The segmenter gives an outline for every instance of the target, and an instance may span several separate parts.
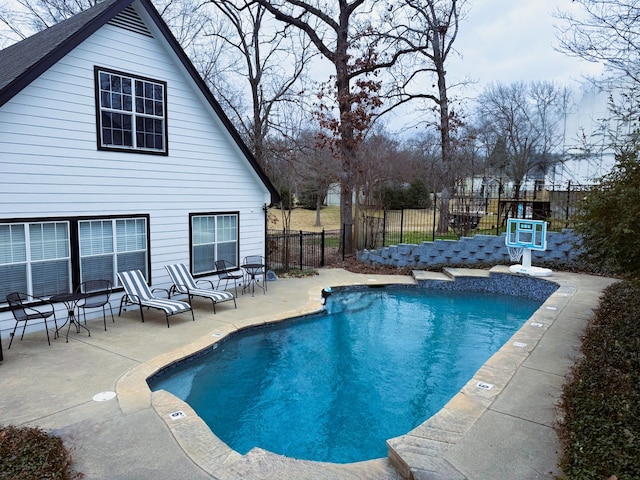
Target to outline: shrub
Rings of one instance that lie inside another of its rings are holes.
[[[640,215],[640,164],[638,157],[640,142],[630,141],[617,149],[615,167],[601,182],[587,193],[574,219],[576,232],[581,236],[583,255],[588,262],[598,266],[600,270],[627,275],[635,275],[640,269],[640,235],[638,235],[638,219]]]
[[[640,321],[640,284],[628,281],[615,284],[606,289],[594,318],[588,327],[582,345],[583,358],[573,367],[571,380],[564,386],[561,402],[564,418],[557,429],[563,445],[563,454],[560,465],[569,480],[597,480],[615,477],[619,480],[640,479]]]
[[[38,428],[32,427],[23,427],[7,426],[0,428],[0,480],[7,480],[65,480],[82,478],[82,474],[73,472],[71,468],[72,459],[70,454],[59,437],[53,436]]]

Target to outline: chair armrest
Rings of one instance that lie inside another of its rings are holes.
[[[125,293],[126,294],[122,297],[125,298],[127,298],[130,303],[132,303],[141,304],[140,299],[136,294],[132,295]]]
[[[161,288],[157,288],[152,290],[152,293],[156,291],[157,290],[162,290],[166,292],[167,292],[168,298],[170,299],[172,294],[189,294],[190,290],[188,286],[187,285],[179,284],[175,284],[171,286],[169,290],[166,290]]]
[[[196,280],[196,282],[197,286],[200,282],[208,283],[211,290],[214,290],[213,282],[211,280],[205,279]]]
[[[169,290],[162,288],[155,288],[151,291],[153,295],[156,291],[160,291],[164,292],[168,299],[169,297],[170,299]]]
[[[27,305],[23,305],[25,310],[26,311],[30,310],[40,315],[55,313],[55,304],[48,299],[29,295],[29,300],[40,303],[36,306],[38,307]]]

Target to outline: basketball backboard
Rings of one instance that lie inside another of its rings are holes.
[[[546,250],[546,222],[538,220],[511,218],[508,219],[505,243],[507,247],[520,247],[532,250],[542,251]]]

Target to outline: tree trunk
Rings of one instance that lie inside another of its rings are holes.
[[[315,226],[320,228],[321,224],[321,215],[320,217],[322,202],[322,196],[319,194],[317,194],[316,201],[316,215]]]

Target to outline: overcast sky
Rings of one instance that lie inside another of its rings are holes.
[[[469,13],[461,23],[455,46],[462,58],[452,58],[448,70],[451,80],[460,79],[468,76],[482,84],[499,81],[505,83],[533,80],[554,80],[568,82],[579,80],[584,73],[595,74],[601,70],[599,66],[567,56],[554,50],[558,43],[554,34],[554,24],[560,22],[551,15],[556,7],[566,10],[572,8],[576,12],[576,5],[570,0],[471,0]]]

